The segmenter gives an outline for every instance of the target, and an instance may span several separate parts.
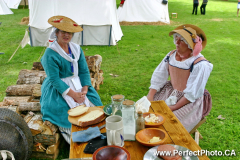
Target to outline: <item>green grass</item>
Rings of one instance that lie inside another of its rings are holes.
[[[204,138],[200,142],[200,147],[209,151],[216,151],[235,150],[237,156],[227,157],[208,157],[212,160],[217,160],[240,159],[239,153],[240,133],[239,117],[240,87],[240,49],[239,51],[240,44],[239,35],[240,17],[236,17],[237,7],[237,0],[222,1],[218,0],[210,0],[206,8],[206,15],[201,15],[198,9],[198,15],[192,15],[192,1],[188,0],[174,0],[169,2],[169,15],[173,12],[178,13],[178,18],[171,19],[171,25],[153,26],[149,25],[133,26],[121,26],[124,35],[121,41],[119,41],[117,46],[84,46],[82,47],[86,55],[91,55],[100,54],[103,58],[101,69],[104,71],[104,84],[100,86],[99,94],[104,105],[110,103],[110,96],[116,94],[123,94],[128,99],[136,101],[148,93],[148,88],[150,85],[151,76],[154,70],[167,53],[175,48],[172,37],[167,36],[169,32],[179,25],[188,23],[196,25],[203,29],[207,36],[207,47],[201,52],[214,66],[206,87],[212,95],[213,106],[211,112],[207,117],[207,121],[198,129]],[[12,10],[15,14],[0,16],[0,21],[2,24],[0,27],[0,52],[6,53],[0,56],[0,65],[1,69],[0,76],[0,102],[5,96],[5,91],[8,86],[15,85],[21,69],[31,69],[33,62],[38,60],[44,48],[42,47],[30,47],[29,45],[24,48],[19,48],[12,60],[7,62],[23,38],[25,30],[28,26],[19,24],[22,18],[28,16],[28,9]],[[66,148],[61,150],[59,159],[68,157],[69,149],[67,145]],[[216,118],[221,115],[226,119],[220,120]],[[111,73],[120,76],[116,77],[109,76]],[[120,0],[117,0],[118,5]]]

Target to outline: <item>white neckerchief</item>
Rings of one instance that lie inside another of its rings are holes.
[[[69,46],[73,55],[74,55],[75,59],[74,59],[71,57],[67,55],[67,54],[61,47],[57,42],[56,40],[48,47],[55,51],[61,56],[68,61],[73,63],[74,73],[75,78],[77,75],[78,77],[78,62],[80,55],[80,47],[76,44],[72,42],[69,42]]]

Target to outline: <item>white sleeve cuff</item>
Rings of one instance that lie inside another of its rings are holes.
[[[66,96],[70,89],[70,86],[69,88],[65,90],[62,94],[62,96]]]
[[[195,100],[193,96],[192,98],[189,94],[184,94],[184,97],[192,103],[196,101]]]
[[[160,87],[156,85],[152,85],[151,83],[151,87],[150,85],[149,89],[153,89],[157,90],[157,92],[163,87],[158,88]]]

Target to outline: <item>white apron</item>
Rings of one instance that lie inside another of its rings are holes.
[[[73,91],[77,92],[81,92],[82,88],[80,80],[80,79],[81,78],[72,76],[70,77],[60,79],[67,84]],[[84,102],[80,104],[76,102],[75,102],[73,98],[67,95],[63,95],[63,97],[68,104],[70,108],[74,108],[80,105],[84,104],[88,107],[90,106],[89,101],[87,97],[88,96],[85,96],[85,100]],[[76,82],[81,86],[79,90],[76,90],[72,81],[73,78],[75,81]]]
[[[61,48],[57,42],[58,41],[54,41],[49,48],[53,49],[55,51],[65,59],[70,62],[73,63],[74,73],[74,75],[70,77],[62,78],[61,80],[67,84],[70,88],[71,89],[76,92],[81,92],[82,88],[80,79],[78,75],[78,62],[80,55],[80,47],[77,45],[71,42],[69,42],[69,44],[71,51],[75,58],[74,60],[72,57],[68,56],[66,52]],[[87,97],[88,96],[85,96],[85,100],[84,102],[80,104],[74,101],[74,99],[66,94],[64,95],[62,95],[65,100],[69,106],[70,108],[74,108],[80,105],[85,104],[88,108],[90,105],[89,101]],[[72,81],[73,79],[76,84],[77,84],[78,88],[77,91],[75,87],[75,86]]]

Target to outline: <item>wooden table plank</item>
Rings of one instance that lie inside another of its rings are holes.
[[[163,125],[163,126],[158,127],[164,130],[168,133],[168,138],[165,142],[165,144],[173,144],[180,145],[189,149],[193,151],[201,150],[201,149],[182,125],[173,113],[165,103],[164,101],[157,101],[155,102],[151,102],[152,104],[150,108],[149,112],[153,112],[158,113],[165,115],[167,119]],[[139,160],[143,159],[144,155],[151,147],[146,147],[142,145],[136,141],[125,141],[124,144],[124,148],[128,150],[131,156],[131,160]],[[92,157],[92,154],[85,154],[83,151],[87,144],[88,143],[73,143],[71,139],[69,159],[70,158],[79,158]],[[81,131],[79,130],[88,129],[86,128],[82,128],[78,126],[74,125],[72,125],[72,132]],[[92,126],[92,127],[96,126],[100,126],[104,124],[105,124],[105,120],[97,124]],[[209,159],[208,157],[204,155],[205,156],[199,157],[200,160]],[[101,128],[101,133],[107,132],[105,128],[104,127],[102,130]],[[100,107],[103,108],[103,106]]]
[[[168,137],[165,141],[164,144],[174,144],[174,143],[171,138],[169,134]],[[167,135],[168,133],[162,124],[159,128],[162,129],[167,132]],[[149,112],[155,113],[154,112],[154,111],[152,107],[149,108]]]
[[[164,115],[166,118],[166,120],[163,126],[173,141],[173,142],[175,145],[179,145],[187,148],[191,150],[192,151],[201,151],[201,149],[200,147],[191,136],[174,114],[166,104],[164,101],[152,101],[151,103],[151,107],[154,112],[157,113]],[[200,160],[210,159],[205,155],[199,157]]]

